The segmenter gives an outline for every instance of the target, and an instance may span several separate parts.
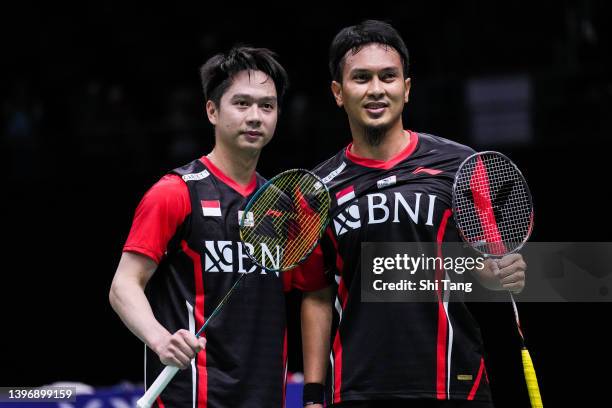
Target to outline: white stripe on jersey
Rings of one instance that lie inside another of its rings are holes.
[[[342,310],[340,302],[338,297],[336,297],[335,301],[335,305],[336,311],[338,312],[339,318],[339,322],[342,318]]]
[[[331,377],[331,388],[332,402],[335,398],[335,394],[334,396],[335,388],[335,377],[334,379],[335,372],[334,359],[333,352],[333,348],[332,346],[332,351],[330,354]]]
[[[196,382],[197,384],[196,377],[196,358],[191,360],[192,382],[192,404],[193,408],[196,408]],[[188,311],[189,331],[194,334],[196,333],[195,322],[194,310],[192,306],[188,301],[186,301],[187,311]]]
[[[335,299],[335,306],[337,313],[338,311],[339,318],[339,322],[341,321],[342,317],[342,307],[338,296],[336,296]],[[339,285],[342,278],[340,277],[342,276],[335,275],[335,280],[338,285]]]
[[[450,290],[445,290],[443,297],[443,302],[448,324],[448,334],[447,357],[447,399],[450,399],[451,368],[452,357],[453,337],[453,327],[450,319],[450,315],[448,309],[449,300],[450,294]],[[445,271],[445,279],[450,280],[448,275]]]
[[[286,400],[286,389],[287,383],[288,365],[288,357],[287,360],[283,363],[285,363],[284,368],[284,379],[283,386],[285,390],[285,400]],[[283,400],[282,407],[282,408],[286,408],[286,401],[284,401]]]
[[[147,390],[146,370],[147,364],[147,346],[145,343],[144,348],[144,385],[145,393]]]
[[[331,377],[331,390],[332,400],[336,399],[335,398],[335,363],[334,358],[333,345],[331,348],[330,355]],[[342,308],[339,299],[338,295],[336,295],[335,300],[335,308],[339,315],[339,323],[342,318]],[[337,275],[334,276],[334,277],[337,284],[339,285],[341,281],[342,277]]]

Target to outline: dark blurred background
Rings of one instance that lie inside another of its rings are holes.
[[[0,385],[38,385],[62,379],[102,386],[125,381],[142,382],[142,345],[121,323],[108,304],[107,294],[136,206],[145,191],[167,171],[210,151],[214,134],[205,117],[198,68],[209,57],[238,43],[268,47],[278,53],[292,80],[274,140],[263,152],[258,171],[267,178],[288,167],[311,167],[346,145],[351,139],[344,113],[336,107],[330,92],[327,53],[330,40],[343,27],[370,17],[389,21],[401,32],[411,53],[412,96],[405,112],[406,128],[436,134],[482,149],[499,150],[509,155],[525,173],[536,202],[535,241],[610,241],[608,150],[612,133],[612,69],[611,2],[586,0],[545,2],[445,2],[441,1],[314,6],[306,3],[271,7],[265,4],[234,5],[165,6],[98,3],[63,6],[59,4],[4,6],[0,18],[2,51],[0,152],[4,183],[2,223],[6,236],[0,299],[1,316]],[[571,401],[602,401],[609,381],[611,304],[530,304],[521,304],[522,318],[546,406],[565,406]],[[528,406],[510,305],[471,305],[481,325],[488,355],[487,363],[495,399],[498,407]],[[301,371],[298,312],[300,293],[290,294],[290,371]]]

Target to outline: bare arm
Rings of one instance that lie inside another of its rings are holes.
[[[161,361],[166,365],[172,365],[186,369],[194,355],[205,346],[205,339],[198,340],[193,334],[186,330],[180,330],[171,335],[155,318],[148,300],[144,293],[145,286],[157,268],[157,264],[148,257],[134,253],[124,252],[122,256],[110,288],[109,299],[112,307],[127,327],[140,339],[159,355]]]
[[[304,382],[324,384],[326,375],[328,356],[329,358],[329,348],[332,317],[332,293],[331,286],[318,291],[304,293],[301,308],[302,333],[304,365]],[[309,405],[309,408],[317,408],[323,405],[316,404],[314,405]]]

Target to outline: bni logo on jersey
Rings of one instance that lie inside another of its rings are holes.
[[[356,229],[361,227],[359,208],[357,203],[355,191],[353,186],[349,186],[344,189],[337,192],[336,195],[337,204],[340,205],[355,200],[355,202],[349,205],[339,214],[334,218],[333,222],[337,237],[352,229]]]
[[[247,253],[254,253],[254,249],[253,244],[233,241],[205,241],[203,251],[203,272],[252,273],[259,269],[262,275],[274,274],[276,277],[280,277],[279,269],[281,257],[281,249],[278,245],[270,247],[262,243],[260,245],[260,256],[259,261],[263,268],[260,268],[255,264],[251,260]],[[275,271],[263,269],[269,267]]]

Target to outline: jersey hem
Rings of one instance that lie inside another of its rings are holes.
[[[143,255],[151,259],[156,263],[159,264],[161,260],[161,256],[158,255],[153,251],[147,248],[140,247],[131,245],[133,246],[124,246],[123,251],[124,252],[128,252],[137,253],[141,255]]]
[[[303,292],[313,292],[321,290],[330,286],[331,286],[330,283],[325,282],[320,285],[317,285],[309,287],[304,287],[297,285],[294,284],[292,287],[299,290]]]

